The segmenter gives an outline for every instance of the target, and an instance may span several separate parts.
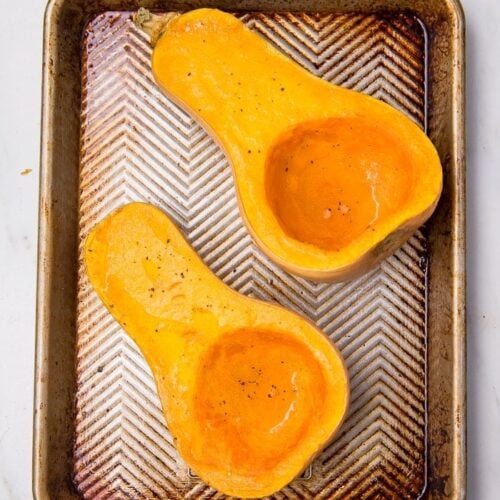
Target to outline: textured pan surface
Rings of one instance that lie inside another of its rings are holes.
[[[126,13],[108,12],[89,21],[84,40],[79,237],[83,239],[96,222],[117,207],[133,200],[150,201],[170,214],[211,269],[229,285],[247,295],[274,301],[309,316],[335,341],[345,356],[351,380],[352,396],[350,412],[336,440],[317,458],[310,469],[274,498],[418,498],[426,483],[426,241],[421,232],[376,270],[353,282],[337,285],[317,284],[289,276],[267,260],[255,247],[239,215],[230,168],[222,152],[195,121],[170,102],[154,84],[150,71],[150,48],[145,36],[134,27]],[[137,348],[107,312],[91,289],[80,261],[78,281],[76,428],[74,454],[74,485],[87,498],[222,498],[188,471],[179,458],[168,434],[151,374]],[[426,117],[425,61],[426,35],[420,22],[408,15],[381,15],[283,14],[244,14],[245,23],[309,70],[325,79],[376,96],[405,112],[424,128]]]

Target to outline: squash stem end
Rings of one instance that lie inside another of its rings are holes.
[[[180,15],[176,13],[168,13],[164,15],[160,15],[154,14],[142,7],[137,10],[137,12],[133,14],[132,19],[135,25],[149,36],[151,46],[154,47],[173,19]]]

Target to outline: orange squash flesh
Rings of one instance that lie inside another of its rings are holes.
[[[407,154],[398,147],[399,139],[389,130],[381,128],[362,118],[333,118],[301,124],[285,134],[272,147],[266,166],[267,193],[271,206],[284,230],[298,240],[326,250],[340,250],[368,230],[374,231],[378,221],[392,215],[406,203],[412,194],[411,187],[419,165],[414,166]],[[364,141],[359,140],[365,134]]]
[[[156,81],[169,97],[199,120],[224,149],[232,167],[242,215],[257,244],[271,259],[291,273],[321,281],[341,281],[362,274],[395,250],[432,214],[441,193],[442,170],[435,148],[422,130],[405,115],[386,104],[368,96],[333,85],[316,77],[285,56],[231,15],[214,9],[199,9],[177,16],[155,19],[159,37],[153,51],[152,68]]]
[[[87,273],[97,293],[112,314],[141,349],[152,371],[169,428],[182,458],[203,480],[223,493],[245,498],[269,495],[280,489],[297,476],[330,440],[341,424],[347,409],[349,394],[347,375],[341,356],[326,336],[305,319],[280,307],[244,297],[223,284],[202,262],[167,216],[148,204],[132,203],[113,213],[95,227],[86,240],[84,254]]]
[[[219,466],[221,457],[225,457],[234,473],[253,476],[257,471],[274,470],[302,439],[307,439],[311,428],[324,418],[322,409],[317,407],[318,402],[323,401],[327,389],[320,364],[314,357],[308,347],[284,334],[268,331],[243,329],[224,336],[205,353],[200,364],[196,394],[195,412],[197,420],[204,422],[203,435],[204,462],[212,462],[214,467]],[[261,409],[256,420],[256,407]]]

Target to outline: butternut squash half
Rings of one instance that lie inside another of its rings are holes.
[[[252,235],[259,246],[271,259],[291,273],[316,280],[342,281],[364,273],[398,248],[432,214],[441,193],[442,169],[435,148],[422,130],[402,113],[374,98],[333,85],[316,77],[285,56],[233,16],[214,9],[199,9],[180,15],[155,16],[142,9],[136,16],[136,22],[151,34],[153,43],[152,68],[157,83],[173,100],[199,120],[223,148],[232,166],[241,212]]]
[[[341,424],[347,409],[349,394],[347,374],[340,354],[326,336],[307,320],[278,306],[245,297],[232,290],[211,273],[165,214],[150,204],[132,203],[118,210],[97,225],[86,239],[84,257],[87,273],[97,293],[111,313],[138,345],[152,370],[168,425],[182,458],[204,481],[225,494],[244,498],[266,496],[280,489],[296,477],[331,439]]]

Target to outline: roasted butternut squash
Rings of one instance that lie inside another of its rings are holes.
[[[180,15],[154,16],[143,10],[136,17],[137,23],[150,33],[154,44],[152,67],[156,82],[173,100],[196,117],[222,146],[232,166],[242,215],[257,244],[275,262],[292,273],[317,280],[334,281],[349,279],[366,271],[395,250],[432,214],[441,193],[442,171],[438,156],[431,142],[420,128],[403,114],[386,104],[368,96],[333,85],[314,76],[281,53],[231,15],[214,9],[199,9]]]
[[[244,498],[265,496],[279,490],[301,472],[337,431],[347,410],[349,394],[347,374],[340,354],[326,336],[305,319],[280,307],[245,297],[232,290],[210,272],[166,215],[151,205],[132,203],[118,210],[97,225],[87,238],[84,249],[84,259],[88,275],[97,293],[111,313],[138,345],[152,370],[170,431],[184,460],[204,481],[224,493]]]

